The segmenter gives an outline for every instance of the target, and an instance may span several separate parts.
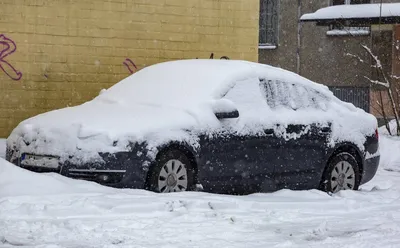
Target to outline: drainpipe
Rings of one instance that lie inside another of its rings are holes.
[[[297,66],[296,64],[297,73],[300,74],[300,57],[301,39],[301,29],[302,25],[300,21],[301,13],[301,0],[298,0],[298,18],[297,35],[297,45],[296,58]]]

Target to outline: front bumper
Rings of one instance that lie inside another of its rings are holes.
[[[362,178],[361,179],[361,184],[364,184],[370,181],[375,175],[379,166],[380,158],[380,156],[376,156],[365,160],[364,162]]]
[[[58,162],[58,165],[51,168],[45,166],[41,166],[37,163],[33,165],[28,163],[23,163],[22,160],[23,155],[12,160],[13,151],[7,150],[7,160],[17,166],[34,172],[43,173],[48,173],[50,172],[57,173],[70,178],[98,182],[97,183],[107,186],[119,188],[131,188],[144,189],[148,170],[148,168],[142,165],[147,161],[142,156],[136,156],[137,153],[131,152],[124,152],[105,155],[103,154],[104,163],[84,164],[79,165],[71,163],[67,161],[63,163]]]

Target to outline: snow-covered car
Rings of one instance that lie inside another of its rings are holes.
[[[317,189],[334,192],[344,189],[358,189],[359,185],[371,180],[376,173],[380,158],[376,117],[336,98],[327,87],[313,82],[286,70],[252,62],[228,60],[182,60],[157,64],[143,69],[101,93],[94,99],[81,105],[48,112],[23,121],[13,131],[7,140],[6,159],[20,167],[39,172],[57,172],[68,177],[95,181],[109,186],[147,189],[158,192],[171,192],[201,189],[209,192],[224,193],[244,193],[272,191],[284,188],[299,190],[306,189]]]

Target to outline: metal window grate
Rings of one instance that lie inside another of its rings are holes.
[[[279,18],[278,14],[279,0],[260,0],[260,7],[259,30],[259,45],[267,45],[278,46],[278,26]]]
[[[359,31],[370,32],[370,28],[369,26],[361,27],[350,27],[348,21],[343,21],[341,22],[330,26],[330,30],[345,30],[349,31],[349,33],[356,31]],[[367,4],[371,3],[371,0],[333,0],[332,3],[332,5],[346,5],[363,4]]]
[[[364,110],[367,112],[370,112],[370,88],[368,87],[329,87],[329,88],[333,93],[336,97],[343,101],[351,103],[355,106]]]

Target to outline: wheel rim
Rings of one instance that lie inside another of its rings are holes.
[[[354,170],[352,166],[349,162],[345,161],[341,161],[335,165],[331,175],[331,191],[335,193],[341,190],[353,190],[355,185],[355,174]]]
[[[177,192],[186,191],[188,182],[187,172],[186,168],[184,164],[178,160],[170,160],[164,164],[164,165],[161,169],[158,179],[158,187],[160,192],[164,193],[173,192]]]

